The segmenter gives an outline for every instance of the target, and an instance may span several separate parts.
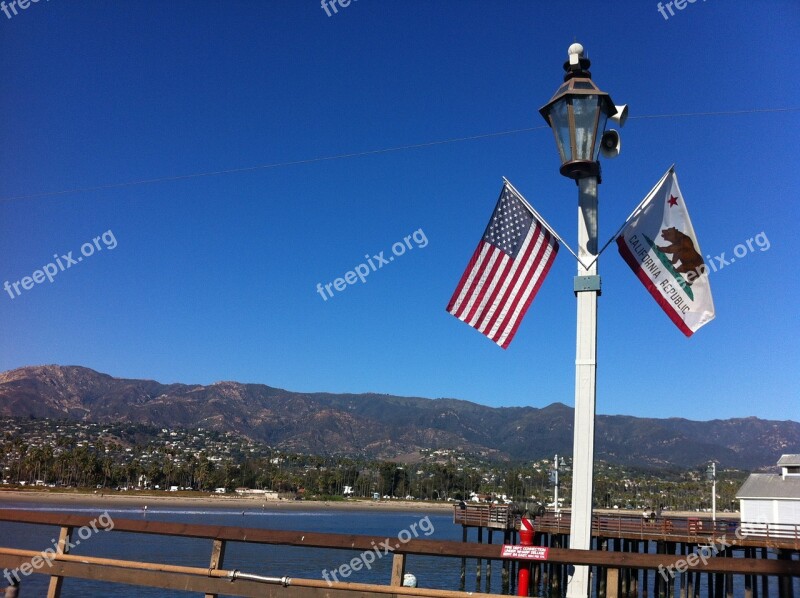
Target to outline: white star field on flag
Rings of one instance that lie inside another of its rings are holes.
[[[494,245],[513,258],[515,258],[531,225],[533,218],[529,211],[523,206],[521,202],[510,190],[506,188],[489,224],[484,235],[484,240]]]

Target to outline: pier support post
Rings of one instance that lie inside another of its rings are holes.
[[[648,598],[648,580],[649,570],[643,568],[642,589],[642,594],[643,598]],[[645,554],[649,553],[650,544],[650,540],[644,540],[644,552]],[[658,575],[655,572],[654,575]]]
[[[223,565],[226,544],[224,540],[219,540],[215,539],[213,542],[211,556],[209,566],[210,569],[220,569]],[[218,594],[206,593],[204,598],[217,598]]]
[[[550,587],[550,596],[555,597],[561,597],[561,578],[563,570],[563,565],[559,564],[551,564]],[[553,535],[553,545],[559,549],[561,546],[561,535]]]
[[[793,588],[792,577],[788,576],[780,576],[778,579],[778,584],[779,598],[793,598]],[[792,560],[792,556],[790,552],[780,548],[777,553],[777,558],[780,560]]]
[[[726,598],[733,598],[734,594],[733,585],[733,574],[728,572],[725,576],[725,586]],[[725,557],[729,558],[733,557],[733,552],[731,548],[726,549],[724,553]]]
[[[691,598],[687,592],[687,574],[685,571],[679,574],[680,592],[680,598]],[[678,545],[678,552],[681,556],[685,558],[686,554],[686,546],[683,542]]]
[[[757,598],[757,587],[754,583],[755,576],[751,574],[746,574],[744,579],[745,589],[744,598]],[[755,550],[751,548],[747,547],[744,550],[744,554],[745,558],[755,558]]]
[[[630,570],[629,568],[620,569],[620,577],[621,583],[620,594],[621,598],[629,598],[629,592]],[[629,552],[629,541],[626,539],[622,539],[621,552]]]
[[[61,527],[56,550],[56,554],[66,554],[69,550],[69,542],[72,531],[72,527]],[[48,589],[47,598],[60,598],[63,582],[63,578],[59,576],[51,576]]]
[[[460,577],[460,581],[459,590],[463,592],[465,590],[466,578],[466,558],[462,556],[461,562]],[[462,528],[462,542],[466,543],[468,539],[468,529],[465,524]]]
[[[597,587],[596,594],[598,598],[606,598],[606,569],[601,566],[597,566]],[[608,539],[604,538],[597,538],[600,545],[599,549],[602,551],[608,551]]]
[[[673,598],[675,597],[678,584],[678,576],[673,576],[670,581],[667,585],[667,594],[668,598]],[[666,542],[667,552],[670,555],[675,555],[678,551],[678,545],[674,542]]]
[[[491,581],[492,561],[488,558],[486,568],[486,577],[485,592],[488,593],[490,592]],[[493,537],[493,531],[490,527],[488,530],[488,538],[487,543],[492,545]]]
[[[694,585],[694,576],[692,571],[688,571],[685,573],[686,583],[686,587],[685,598],[695,598]],[[690,544],[685,544],[683,553],[687,555],[692,553],[692,548]],[[683,579],[682,582],[683,585]]]
[[[480,592],[481,581],[482,565],[482,559],[478,557],[476,567],[476,592]],[[478,543],[481,544],[483,540],[483,530],[482,526],[477,528],[478,539]]]
[[[516,589],[518,570],[518,561],[514,560],[515,561],[511,561],[510,568],[510,594],[516,594]],[[511,534],[511,544],[517,544],[518,540],[518,535],[516,529],[512,529]]]
[[[504,560],[502,563],[501,580],[501,594],[509,594],[509,564],[510,564],[508,560]],[[510,544],[510,535],[507,529],[503,533],[503,544]]]
[[[391,579],[390,584],[392,586],[402,586],[405,570],[406,555],[396,553],[393,555]]]
[[[657,598],[666,598],[665,587],[666,581],[662,579],[660,575],[655,575],[654,580],[653,595]],[[665,554],[665,549],[664,542],[660,540],[656,542],[656,554]]]
[[[613,568],[607,568],[606,589],[606,598],[618,598],[619,569]]]

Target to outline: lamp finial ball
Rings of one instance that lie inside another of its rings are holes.
[[[576,54],[580,57],[583,57],[584,52],[584,48],[581,44],[576,42],[570,45],[568,49],[568,55]]]

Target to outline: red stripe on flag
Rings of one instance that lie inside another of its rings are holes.
[[[468,318],[464,320],[479,331],[492,308],[495,304],[497,294],[503,286],[503,282],[514,265],[515,261],[509,257],[504,264],[502,257],[496,260],[495,267],[492,272],[493,276],[487,280],[486,290],[482,294],[481,298],[476,302]],[[485,293],[491,286],[492,281],[495,283],[487,300],[484,302]],[[483,304],[477,319],[473,322],[476,315],[476,309]],[[503,264],[503,270],[498,276],[497,269]],[[500,252],[501,256],[506,255]]]
[[[485,328],[485,334],[494,341],[497,342],[506,326],[509,318],[513,318],[514,306],[518,301],[525,287],[526,281],[519,290],[515,293],[514,289],[525,267],[530,261],[531,256],[536,247],[538,241],[542,236],[540,223],[536,222],[536,228],[529,235],[529,240],[523,256],[518,255],[514,263],[516,268],[511,279],[505,289],[504,296],[499,299],[504,303],[504,309],[499,309],[495,311]],[[501,314],[502,314],[501,322],[503,322],[493,334],[491,332]],[[529,274],[535,265],[536,264],[532,264]]]
[[[677,327],[688,337],[692,336],[693,332],[684,322],[652,281],[643,270],[640,264],[631,252],[622,234],[616,240],[620,254],[642,283],[651,295]]]
[[[456,299],[456,304],[451,312],[460,319],[465,320],[464,315],[471,302],[482,287],[481,280],[485,278],[484,274],[493,257],[497,254],[502,256],[502,252],[493,246],[482,241],[475,253],[476,259],[471,269],[468,265],[469,278],[465,284],[467,291],[462,293],[463,297],[459,303]],[[482,254],[484,259],[479,259]]]
[[[454,315],[456,315],[453,310],[464,286],[471,277],[473,272],[473,270],[479,259],[484,245],[484,241],[481,241],[474,252],[457,286],[455,291],[448,304],[446,310]],[[468,297],[465,294],[465,299]]]
[[[489,288],[491,288],[493,282],[497,280],[497,271],[503,264],[505,255],[502,251],[490,244],[486,243],[489,248],[486,261],[483,265],[484,267],[480,273],[475,276],[479,285],[470,294],[469,300],[466,301],[465,308],[472,301],[472,307],[466,315],[463,314],[462,320],[469,324],[474,317],[477,311],[481,308]],[[487,275],[483,276],[487,265],[494,260]]]
[[[506,348],[513,338],[516,333],[518,328],[521,323],[522,319],[539,290],[553,263],[558,250],[558,243],[553,243],[551,252],[529,296],[522,307],[518,316],[511,329],[505,342],[501,347]],[[548,231],[547,235],[546,244],[542,246],[546,252],[552,241]],[[538,260],[536,266],[538,268]]]
[[[540,245],[522,284],[516,294],[511,300],[511,304],[495,334],[496,340],[502,347],[507,346],[514,334],[526,312],[541,281],[541,272],[529,296],[525,297],[527,291],[537,275],[537,270],[549,246],[549,235],[537,229],[536,239],[542,238]],[[500,343],[505,330],[509,328],[511,324],[511,330],[504,341]],[[525,301],[516,314],[520,301]],[[513,283],[515,285],[520,272],[518,272]],[[532,242],[532,247],[536,247],[536,242]]]

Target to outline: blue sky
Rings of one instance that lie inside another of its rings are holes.
[[[602,163],[600,238],[606,240],[673,162],[704,254],[719,255],[762,232],[770,243],[710,276],[718,317],[688,340],[675,328],[611,247],[600,259],[598,413],[700,419],[752,416],[800,420],[797,380],[800,330],[793,300],[800,287],[791,269],[799,219],[796,184],[800,120],[795,47],[800,35],[800,6],[794,0],[753,2],[696,1],[665,20],[654,2],[408,1],[357,0],[328,17],[317,0],[88,3],[40,0],[8,18],[0,12],[0,65],[3,113],[0,130],[0,281],[15,282],[101,236],[84,260],[13,298],[0,291],[0,370],[38,364],[83,365],[115,376],[192,383],[238,380],[302,391],[363,392],[459,398],[495,406],[573,404],[575,339],[574,258],[562,250],[507,352],[445,312],[445,306],[481,235],[506,175],[572,246],[576,236],[577,191],[573,182],[559,175],[554,138],[537,111],[559,86],[567,47],[576,39],[587,49],[595,82],[631,111],[622,135],[622,156]],[[419,230],[426,241],[325,301],[316,289]],[[523,129],[514,133],[378,153],[367,152]],[[225,174],[180,178],[185,175],[233,170]]]

